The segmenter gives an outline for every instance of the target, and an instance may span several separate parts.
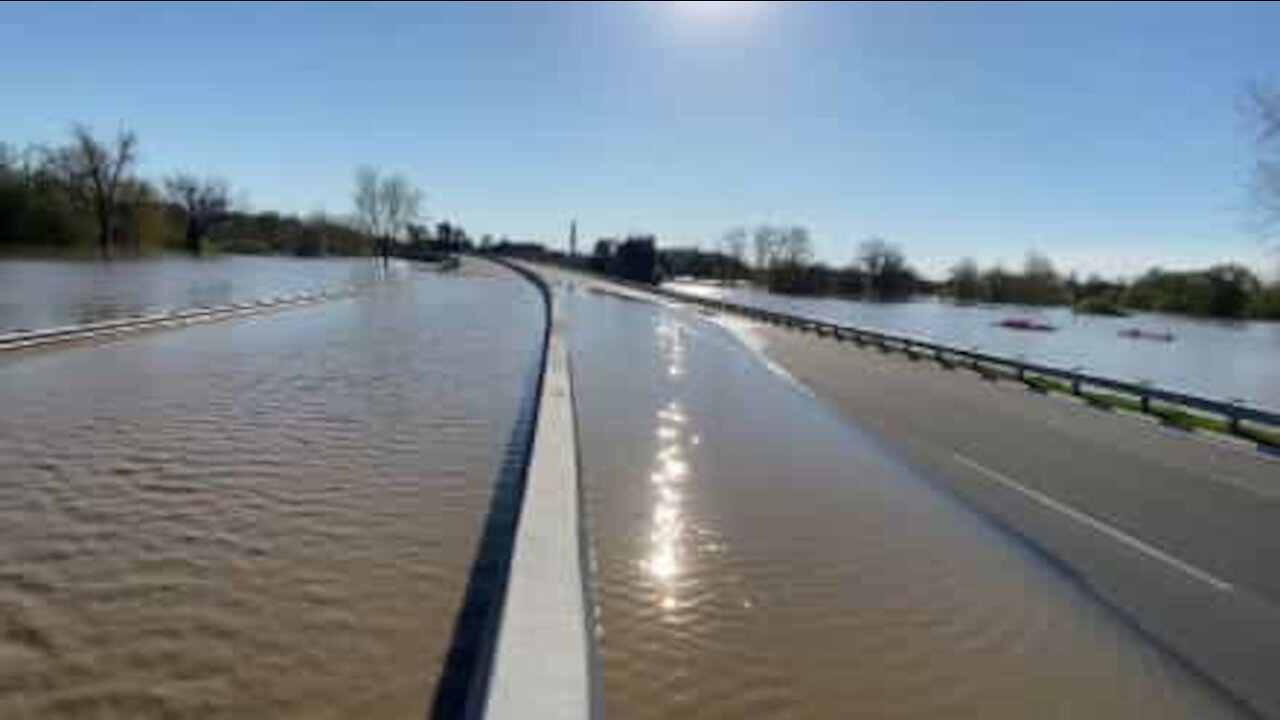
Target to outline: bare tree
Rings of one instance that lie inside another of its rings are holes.
[[[1061,301],[1064,296],[1062,282],[1048,257],[1040,253],[1030,252],[1025,259],[1023,274],[1020,280],[1022,301],[1029,304],[1046,305]]]
[[[983,290],[981,274],[976,262],[970,258],[964,258],[951,268],[948,282],[952,296],[956,300],[962,302],[972,302],[982,298]]]
[[[193,175],[179,173],[166,178],[164,182],[165,192],[170,202],[181,207],[186,215],[185,237],[188,248],[193,252],[199,252],[201,242],[208,229],[230,209],[229,190],[226,181],[214,178],[198,178]]]
[[[732,258],[736,260],[740,263],[745,263],[746,256],[747,236],[747,232],[745,228],[741,227],[736,227],[726,232],[724,238],[726,253]]]
[[[362,166],[356,170],[354,198],[356,224],[360,230],[376,241],[384,235],[382,220],[384,214],[381,193],[381,182],[379,170],[368,166]]]
[[[755,255],[756,276],[764,281],[770,289],[792,291],[805,274],[812,259],[812,245],[808,230],[800,226],[759,225],[752,233]]]
[[[380,191],[383,214],[383,230],[389,239],[402,239],[406,234],[409,226],[419,220],[421,215],[422,195],[421,191],[412,185],[404,176],[397,174],[384,179],[381,184]]]
[[[72,143],[58,155],[56,163],[75,196],[92,211],[97,227],[97,243],[103,257],[107,257],[116,234],[116,225],[123,188],[133,182],[131,172],[136,161],[137,141],[134,132],[121,130],[110,144],[96,139],[89,128],[83,125],[75,125],[72,130]]]
[[[752,236],[756,270],[759,274],[767,271],[772,264],[777,250],[781,231],[777,228],[769,225],[760,225],[755,228]]]
[[[801,226],[792,226],[785,228],[780,228],[776,241],[775,262],[793,269],[803,267],[811,262],[813,255],[812,243],[808,229]]]
[[[813,255],[812,245],[808,229],[800,226],[773,227],[772,254],[768,275],[768,284],[770,289],[785,292],[801,292],[805,286]]]
[[[354,197],[357,226],[374,239],[376,253],[385,259],[389,257],[392,243],[407,236],[410,227],[421,218],[422,192],[401,174],[383,176],[376,168],[362,166],[357,170]]]
[[[914,273],[908,266],[904,255],[899,248],[881,238],[870,237],[859,245],[858,263],[866,275],[867,284],[873,296],[878,299],[897,299],[909,295],[913,288],[914,280]]]
[[[735,266],[735,273],[739,272],[745,263],[747,240],[747,230],[739,226],[727,230],[721,238],[720,249],[722,255],[732,260]],[[722,276],[727,275],[723,271]]]

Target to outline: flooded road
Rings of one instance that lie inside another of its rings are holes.
[[[800,388],[776,375],[726,331],[691,313],[577,290],[561,290],[571,340],[587,523],[593,549],[606,715],[615,718],[864,717],[887,718],[1198,718],[1233,717],[1237,711],[1197,677],[1151,645],[1057,568],[939,491]]]
[[[363,297],[278,314],[0,360],[0,651],[0,718],[42,718],[422,718],[430,705],[496,477],[515,466],[508,454],[534,384],[543,316],[537,291],[510,273],[493,271],[490,277],[424,276],[412,282],[388,284]]]

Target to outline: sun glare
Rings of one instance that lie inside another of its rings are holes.
[[[763,3],[740,0],[719,2],[712,0],[676,0],[668,3],[681,20],[693,23],[719,24],[736,23],[744,21],[754,14]]]

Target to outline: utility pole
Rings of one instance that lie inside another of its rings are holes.
[[[572,219],[571,224],[569,238],[569,254],[572,259],[577,256],[577,240],[576,219]]]

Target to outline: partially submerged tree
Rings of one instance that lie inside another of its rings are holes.
[[[771,290],[792,293],[813,292],[810,273],[813,251],[809,231],[801,226],[773,227],[771,240],[772,254],[768,274],[768,283]]]
[[[951,295],[956,301],[965,302],[975,302],[983,299],[983,282],[976,262],[970,258],[965,258],[951,268],[948,284]]]
[[[813,255],[813,249],[809,231],[801,226],[759,225],[752,232],[755,255],[756,275],[772,290],[782,292],[812,292],[810,272]],[[745,230],[741,236],[745,251]]]
[[[357,227],[375,240],[383,236],[383,212],[381,196],[381,184],[378,170],[368,166],[362,166],[356,170],[354,195],[355,219]]]
[[[729,267],[735,266],[740,268],[745,262],[747,243],[747,230],[742,227],[735,227],[725,232],[721,239],[720,250],[723,256],[729,260],[722,269],[721,280],[727,279]]]
[[[1040,253],[1032,252],[1026,257],[1023,273],[1019,280],[1020,286],[1017,301],[1033,305],[1050,305],[1063,302],[1065,298],[1062,282],[1048,257]]]
[[[1199,271],[1167,271],[1153,268],[1130,284],[1124,295],[1124,304],[1135,309],[1229,318],[1241,317],[1251,310],[1258,314],[1261,309],[1258,305],[1263,289],[1257,278],[1245,267],[1226,263]]]
[[[907,263],[901,249],[881,238],[873,237],[865,240],[859,245],[858,262],[864,272],[868,290],[873,298],[884,300],[905,298],[914,290],[915,276]]]
[[[813,256],[813,249],[810,234],[807,228],[800,226],[790,226],[779,230],[776,241],[775,258],[775,263],[788,268],[799,268],[811,263]]]
[[[381,188],[384,213],[385,231],[389,238],[396,240],[402,239],[407,235],[409,227],[419,219],[421,213],[422,193],[403,176],[398,174],[384,178]]]
[[[58,153],[55,162],[69,187],[80,202],[90,209],[95,220],[97,245],[103,257],[109,256],[112,244],[115,240],[119,208],[125,188],[134,182],[132,172],[137,156],[137,140],[134,132],[121,130],[111,142],[96,139],[87,126],[77,124],[72,128],[72,143]]]
[[[762,275],[767,272],[772,262],[777,243],[777,229],[768,225],[759,225],[753,232],[752,237],[754,253],[754,265],[757,272]]]
[[[408,234],[409,230],[421,216],[422,193],[402,175],[396,174],[383,177],[378,169],[368,166],[357,168],[354,195],[355,215],[357,226],[374,240],[376,253],[385,259],[389,257],[393,241],[404,239]]]
[[[230,207],[229,192],[227,182],[214,178],[199,178],[193,175],[179,173],[166,178],[164,182],[165,191],[168,201],[180,207],[185,215],[185,242],[189,251],[196,253],[201,252],[203,239],[212,225],[227,214]]]

